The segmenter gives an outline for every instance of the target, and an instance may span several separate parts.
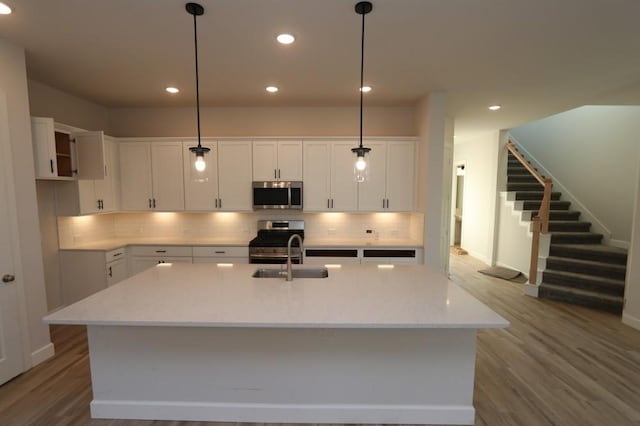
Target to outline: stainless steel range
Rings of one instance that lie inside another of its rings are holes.
[[[285,264],[287,259],[287,243],[292,234],[298,234],[304,240],[304,221],[300,220],[258,220],[258,236],[249,242],[249,262],[256,264],[260,263],[267,264]],[[296,238],[292,242],[291,255],[292,263],[302,263],[302,254],[299,242]]]

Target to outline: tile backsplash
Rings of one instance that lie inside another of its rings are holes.
[[[202,237],[235,237],[251,239],[257,232],[257,220],[262,219],[301,219],[305,221],[306,238],[341,239],[368,239],[372,238],[393,239],[413,239],[422,242],[423,228],[423,213],[297,213],[276,211],[278,212],[249,212],[245,213],[223,212],[190,213],[180,212],[118,213],[76,217],[58,217],[58,228],[60,247],[119,237],[191,237],[195,238]]]

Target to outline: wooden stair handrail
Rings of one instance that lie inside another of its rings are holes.
[[[517,150],[512,141],[508,141],[506,146],[509,152],[529,171],[544,188],[543,198],[537,215],[532,218],[532,223],[533,229],[531,255],[529,277],[529,284],[537,284],[537,269],[539,246],[539,242],[540,234],[547,234],[549,231],[549,225],[550,205],[552,189],[552,179],[543,177],[536,169],[531,166]]]

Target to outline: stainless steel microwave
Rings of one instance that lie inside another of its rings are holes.
[[[303,182],[299,181],[254,181],[252,185],[253,199],[253,210],[272,209],[302,209],[303,205]]]

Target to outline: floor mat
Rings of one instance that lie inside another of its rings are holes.
[[[495,277],[517,283],[523,283],[527,282],[527,279],[521,272],[503,267],[496,266],[477,271],[486,275]]]

